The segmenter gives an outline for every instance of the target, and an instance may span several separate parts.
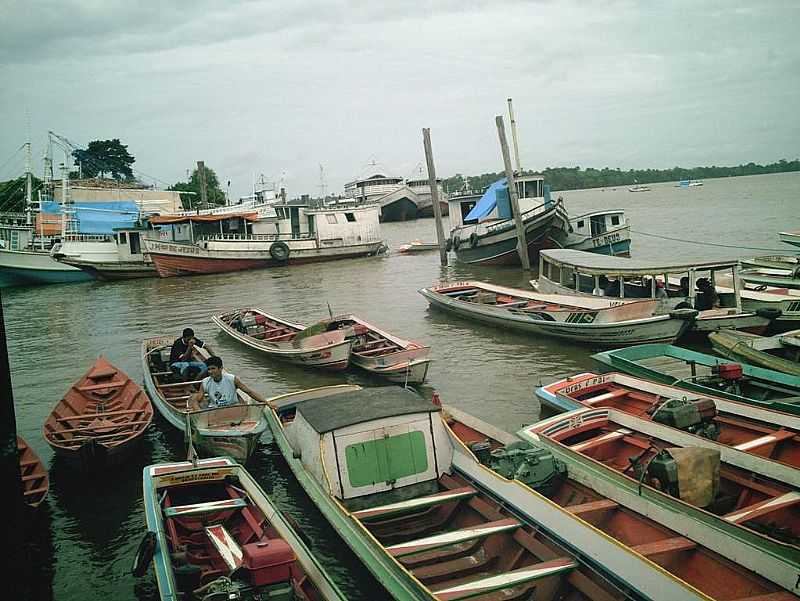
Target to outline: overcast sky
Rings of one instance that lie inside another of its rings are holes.
[[[319,165],[323,164],[329,191],[341,191],[343,184],[361,174],[373,158],[393,174],[409,177],[424,163],[421,128],[430,126],[438,175],[476,174],[503,168],[493,117],[506,112],[506,97],[514,97],[523,167],[576,166],[633,168],[763,163],[800,157],[800,2],[740,1],[485,2],[465,0],[441,2],[236,2],[0,0],[0,180],[16,175],[23,163],[13,152],[26,141],[29,121],[37,174],[48,129],[84,146],[92,139],[120,138],[136,158],[135,169],[170,184],[182,179],[197,160],[205,160],[223,182],[231,180],[232,197],[248,192],[255,172],[277,180],[283,171],[289,196],[319,192]]]

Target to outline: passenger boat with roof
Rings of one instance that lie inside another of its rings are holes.
[[[243,308],[226,313],[212,316],[212,321],[224,332],[239,341],[272,358],[303,366],[337,371],[347,369],[354,340],[348,337],[344,330],[323,331],[314,333],[306,329],[304,325],[287,321],[272,315],[258,308]]]
[[[134,575],[143,576],[152,562],[161,601],[193,599],[208,601],[220,599],[247,601],[265,600],[294,601],[345,601],[346,597],[339,589],[287,518],[274,505],[245,468],[225,456],[203,460],[156,464],[145,467],[143,474],[143,497],[147,530],[134,563]]]
[[[450,198],[451,208],[450,212],[451,228],[448,248],[453,250],[460,261],[468,263],[493,264],[519,264],[520,259],[517,250],[517,235],[506,181],[504,177],[490,186],[467,214],[463,218],[462,203],[475,202],[470,197],[456,196]],[[561,201],[553,201],[541,175],[525,175],[515,180],[521,214],[530,258],[534,260],[542,248],[561,247],[568,236],[569,219]]]
[[[252,455],[262,434],[268,425],[263,413],[263,404],[255,403],[249,395],[237,389],[240,404],[196,411],[191,411],[188,402],[190,397],[199,390],[202,380],[181,381],[169,368],[169,357],[173,339],[162,336],[144,339],[141,350],[145,389],[161,415],[173,426],[183,432],[191,431],[192,438],[200,453],[210,457],[227,455],[243,463]],[[194,347],[195,361],[204,361],[209,355],[205,349]]]
[[[55,453],[74,463],[88,469],[118,464],[128,457],[142,439],[153,418],[153,407],[143,391],[128,375],[101,356],[94,364],[66,393],[53,409],[43,425],[43,436]]]
[[[711,442],[656,422],[643,420],[614,409],[593,407],[580,409],[544,420],[518,432],[524,440],[544,447],[569,465],[570,474],[582,482],[594,481],[594,488],[616,500],[616,496],[636,496],[650,516],[667,512],[680,514],[686,529],[701,528],[715,531],[721,543],[727,545],[726,557],[748,566],[748,548],[768,554],[769,560],[759,564],[758,573],[796,593],[800,590],[800,495],[795,484],[785,480],[797,480],[798,470],[790,472],[775,462]]]
[[[597,210],[569,219],[569,232],[563,244],[565,248],[616,256],[630,256],[630,226],[623,209],[614,210]]]
[[[637,377],[716,397],[720,397],[752,405],[796,415],[800,414],[800,377],[746,364],[731,365],[721,358],[675,346],[662,344],[648,344],[629,348],[611,350],[597,353],[591,356],[609,371],[621,371]]]
[[[771,336],[758,336],[744,332],[730,331],[723,331],[712,333],[708,336],[712,346],[717,353],[727,358],[752,365],[782,372],[794,376],[800,377],[800,329]]]
[[[434,216],[432,195],[429,180],[421,165],[420,164],[419,172],[406,180],[406,184],[416,195],[418,200],[417,215],[420,218]],[[443,180],[437,177],[436,182],[441,214],[443,216],[448,216],[449,212],[449,206],[447,193],[443,190]]]
[[[609,492],[607,483],[591,475],[574,473],[572,464],[555,458],[550,450],[542,446],[521,440],[453,407],[446,406],[444,410],[449,428],[476,456],[481,463],[516,485],[531,497],[543,496],[546,500],[539,503],[550,512],[561,509],[578,521],[588,523],[627,550],[633,558],[626,566],[627,571],[637,568],[642,561],[684,583],[687,588],[692,587],[705,599],[748,600],[764,598],[785,601],[796,598],[791,592],[781,589],[793,585],[790,577],[774,568],[772,555],[742,539],[719,535],[714,529],[698,522],[688,524],[682,513],[671,511],[653,511],[653,505],[643,505],[638,495],[628,495],[622,489],[612,488]],[[543,509],[537,515],[546,516]]]
[[[743,313],[738,275],[739,267],[738,260],[722,261],[678,262],[659,264],[631,259],[606,256],[566,249],[543,250],[540,256],[538,279],[530,281],[537,292],[586,296],[608,296],[622,300],[629,299],[653,298],[659,301],[658,314],[683,306],[693,307],[700,311],[692,325],[692,331],[703,333],[724,329],[740,329],[761,334],[778,314],[770,311],[758,310],[754,313]],[[708,295],[697,288],[703,278],[714,288],[719,272],[730,274],[733,282],[733,293],[716,292],[721,308],[713,308]],[[669,275],[680,276],[680,284],[673,278]]]
[[[690,326],[691,320],[697,312],[692,310],[676,310],[669,314],[654,315],[658,301],[645,299],[638,302],[621,303],[612,299],[590,296],[586,297],[555,294],[542,294],[475,281],[465,281],[424,288],[419,291],[433,307],[453,313],[461,317],[512,329],[588,344],[618,346],[653,341],[674,341]]]
[[[606,407],[669,426],[741,451],[770,459],[800,474],[800,416],[784,413],[718,397],[708,396],[614,372],[600,375],[593,373],[582,373],[536,389],[536,395],[543,403],[560,410],[570,411],[584,407]]]
[[[46,469],[38,456],[22,437],[17,436],[17,453],[19,460],[20,475],[22,482],[24,501],[32,510],[38,508],[47,496],[49,489],[49,477]]]
[[[390,175],[384,168],[373,160],[357,179],[345,184],[345,196],[358,202],[371,204],[378,207],[380,222],[387,222],[412,220],[417,218],[421,202],[415,190],[405,183],[403,178]],[[426,191],[430,196],[430,188]],[[428,206],[432,206],[429,201]]]
[[[364,389],[354,386],[336,386],[297,392],[271,399],[268,413],[275,441],[302,486],[346,543],[395,599],[439,600],[476,599],[598,600],[647,599],[708,599],[702,593],[644,558],[648,551],[636,553],[588,523],[522,485],[484,467],[444,420],[440,408],[409,390],[397,387]],[[771,587],[754,581],[751,595]]]

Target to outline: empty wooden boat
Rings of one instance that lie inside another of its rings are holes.
[[[568,464],[554,457],[550,450],[521,440],[455,408],[447,406],[445,410],[448,425],[456,436],[474,453],[481,463],[527,490],[532,505],[541,494],[550,504],[540,501],[539,505],[552,509],[553,504],[579,520],[590,524],[646,563],[652,563],[711,599],[744,600],[756,598],[787,601],[796,597],[781,587],[787,580],[774,584],[759,573],[769,574],[772,557],[761,550],[727,537],[719,537],[712,527],[687,527],[682,513],[649,511],[638,498],[619,496],[617,501],[603,493],[604,483],[597,478],[588,480],[573,475]],[[746,564],[740,565],[729,559],[732,551],[745,559]]]
[[[741,369],[720,368],[726,361],[720,358],[675,346],[659,344],[649,344],[597,353],[591,356],[609,370],[626,372],[631,375],[693,391],[737,401],[778,411],[800,415],[800,377],[741,363]]]
[[[164,418],[177,429],[186,432],[187,416],[191,417],[191,428],[193,441],[198,452],[204,456],[228,456],[245,463],[255,449],[267,423],[263,413],[263,405],[257,403],[240,389],[236,392],[241,404],[197,411],[190,411],[188,403],[189,399],[200,387],[202,380],[182,381],[169,369],[169,356],[173,339],[168,337],[146,338],[142,344],[142,365],[146,390],[153,403]],[[205,349],[195,347],[195,360],[203,361],[209,356]]]
[[[424,288],[419,291],[433,307],[453,313],[461,317],[479,321],[506,328],[583,343],[607,346],[616,346],[659,341],[674,342],[687,328],[697,311],[676,311],[672,314],[654,315],[658,304],[656,300],[623,303],[613,299],[591,296],[582,297],[557,294],[542,294],[475,281],[465,281]]]
[[[777,257],[762,258],[758,265],[741,270],[740,275],[742,281],[748,284],[759,286],[783,287],[793,289],[800,289],[800,264],[796,256],[784,257],[782,261]]]
[[[432,242],[424,242],[420,240],[415,240],[409,243],[398,246],[398,253],[408,254],[438,250],[440,249],[438,243]]]
[[[213,599],[309,601],[346,601],[344,596],[285,517],[278,511],[255,481],[242,466],[226,457],[188,462],[155,464],[144,468],[143,497],[148,531],[142,543],[134,565],[134,575],[142,576],[152,561],[161,600],[200,599],[209,601]]]
[[[521,600],[708,599],[704,594],[646,559],[646,552],[635,552],[549,500],[483,466],[444,421],[440,408],[410,390],[395,387],[362,389],[356,386],[334,386],[298,392],[271,399],[268,415],[275,440],[298,480],[338,533],[394,598],[405,600],[506,599]],[[772,590],[755,579],[750,595]]]
[[[709,339],[716,353],[733,360],[781,372],[795,376],[800,376],[800,330],[795,330],[768,337],[737,331],[723,331],[710,334]]]
[[[425,380],[430,362],[430,348],[413,341],[406,340],[382,330],[354,315],[348,314],[333,317],[308,328],[312,330],[323,327],[330,331],[342,331],[353,344],[350,359],[351,363],[372,374],[393,382],[403,384],[422,384]]]
[[[721,398],[698,394],[618,373],[607,374],[583,373],[537,389],[536,394],[542,402],[559,409],[569,411],[584,407],[608,407],[647,420],[651,420],[741,451],[770,459],[785,466],[787,473],[784,480],[800,485],[800,416],[775,411]]]
[[[33,509],[35,509],[43,502],[47,495],[49,490],[49,478],[48,473],[40,459],[21,436],[17,436],[17,451],[19,459],[20,473],[22,481],[24,500],[27,505]]]
[[[518,433],[524,440],[547,447],[559,458],[569,463],[579,480],[597,478],[596,490],[617,495],[614,488],[636,496],[651,516],[663,511],[680,513],[688,528],[696,525],[716,530],[718,535],[746,543],[771,555],[770,562],[760,568],[759,573],[790,590],[797,591],[800,568],[800,494],[796,487],[779,479],[787,472],[774,462],[692,436],[658,423],[641,419],[610,408],[583,408],[530,425]],[[741,564],[747,559],[742,547],[734,555],[732,543],[728,557]]]
[[[307,331],[303,325],[287,321],[269,314],[258,308],[243,308],[223,314],[212,316],[212,321],[225,333],[272,358],[303,366],[332,370],[345,370],[348,366],[352,344],[345,332],[338,330],[317,332]]]
[[[79,379],[56,405],[45,422],[43,428],[44,438],[57,454],[73,462],[88,468],[117,463],[125,459],[141,440],[153,417],[153,407],[140,386],[101,355],[90,370]]]

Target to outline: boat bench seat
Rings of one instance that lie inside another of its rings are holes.
[[[494,306],[505,308],[522,307],[526,306],[529,302],[528,300],[518,300],[520,301],[503,302],[499,302]]]
[[[222,524],[205,527],[205,533],[232,573],[243,564],[243,552],[240,546]]]
[[[194,516],[201,515],[233,509],[242,508],[247,506],[247,501],[242,498],[234,498],[222,500],[205,502],[187,505],[167,507],[163,510],[165,518],[173,518],[187,516]]]
[[[482,538],[494,534],[516,529],[521,526],[520,522],[512,518],[508,518],[457,530],[409,541],[387,547],[387,551],[394,557],[400,557],[423,552],[442,547]]]
[[[502,574],[495,575],[433,591],[434,594],[439,601],[452,601],[470,598],[509,588],[557,574],[573,570],[578,566],[577,562],[569,558],[558,558],[510,571]]]
[[[626,396],[630,391],[627,389],[622,388],[622,389],[615,390],[610,392],[606,392],[595,396],[581,399],[581,402],[588,405],[594,405],[601,402],[610,400],[616,398]]]
[[[588,450],[610,442],[619,440],[633,433],[632,431],[624,428],[620,428],[616,430],[587,440],[570,446],[568,448],[576,452],[582,453]]]
[[[777,430],[774,433],[762,436],[758,438],[735,445],[733,448],[742,451],[752,451],[761,447],[770,445],[774,445],[786,439],[794,438],[797,434],[796,432],[785,430]]]
[[[684,537],[672,537],[674,538],[663,539],[630,547],[636,552],[646,557],[651,558],[657,555],[692,550],[696,548],[697,544],[693,541]]]
[[[123,386],[130,380],[112,381],[105,383],[90,385],[76,387],[76,390],[83,392],[89,392],[97,390],[107,389],[112,388],[118,388]]]
[[[356,511],[352,513],[354,517],[361,520],[381,517],[382,518],[412,512],[417,510],[462,500],[470,498],[476,495],[477,491],[471,487],[467,486],[441,492],[431,495],[371,508]]]

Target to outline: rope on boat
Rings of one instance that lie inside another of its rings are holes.
[[[683,239],[645,232],[631,229],[631,232],[639,235],[648,236],[671,241],[710,246],[726,248],[764,251],[780,253],[787,253],[791,251],[786,248],[780,249],[757,247],[749,247],[737,245],[730,245],[692,240]]]

